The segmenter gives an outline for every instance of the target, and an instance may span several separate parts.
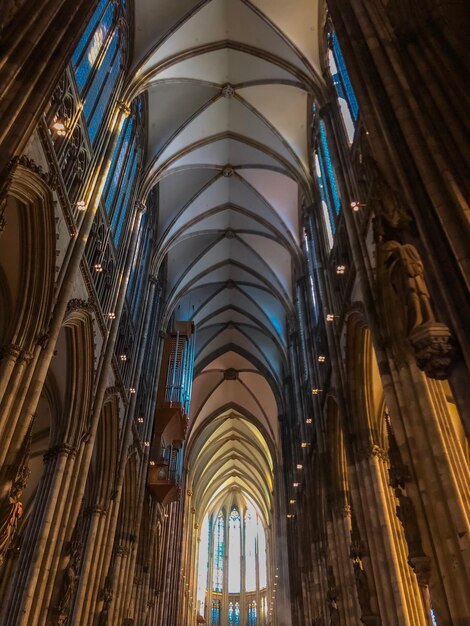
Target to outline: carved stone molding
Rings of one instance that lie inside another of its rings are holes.
[[[48,172],[44,172],[43,168],[39,165],[31,158],[26,155],[22,155],[17,158],[17,164],[25,168],[38,175],[51,190],[55,190],[58,184],[58,180],[56,174]]]
[[[4,346],[0,347],[0,360],[5,358],[9,358],[13,360],[17,360],[20,356],[22,352],[22,350],[20,346],[16,344],[11,344]]]
[[[77,453],[77,448],[68,444],[64,444],[53,447],[49,450],[43,455],[44,463],[47,463],[55,459],[59,456],[73,456]]]
[[[96,303],[92,297],[87,300],[77,298],[73,298],[68,302],[67,307],[67,313],[78,310],[84,310],[92,312],[95,312],[96,308]]]
[[[457,356],[457,352],[452,335],[448,327],[444,324],[436,322],[430,322],[413,330],[408,337],[413,348],[418,367],[430,378],[444,380],[448,378]]]

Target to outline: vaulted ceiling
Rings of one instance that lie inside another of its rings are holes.
[[[212,422],[220,425],[211,431],[211,437],[227,435],[218,422],[234,423],[234,412],[261,430],[273,445],[279,441],[277,416],[282,410],[282,386],[287,367],[287,320],[293,313],[294,280],[300,275],[301,209],[311,202],[312,166],[309,133],[312,105],[322,89],[319,50],[324,4],[315,0],[136,0],[133,66],[130,78],[129,98],[146,91],[148,100],[148,139],[144,194],[159,185],[158,244],[154,261],[157,268],[166,260],[167,282],[166,323],[175,312],[177,319],[194,319],[197,326],[196,374],[190,433],[199,433]],[[238,453],[234,453],[233,472],[238,475]]]

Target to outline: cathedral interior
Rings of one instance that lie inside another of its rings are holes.
[[[0,0],[0,626],[468,626],[470,622],[470,288],[469,3],[438,0],[45,0]]]

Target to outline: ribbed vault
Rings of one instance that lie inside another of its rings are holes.
[[[195,375],[186,460],[193,503],[200,520],[233,490],[238,490],[257,507],[268,526],[272,519],[275,466],[280,460],[278,415],[283,411],[283,387],[288,368],[287,322],[294,314],[293,295],[297,278],[301,275],[301,210],[312,202],[312,154],[309,129],[313,102],[320,99],[321,87],[318,35],[323,18],[319,5],[311,0],[296,0],[295,9],[283,0],[159,0],[136,0],[133,70],[129,80],[128,99],[145,92],[148,106],[148,138],[146,168],[142,192],[144,197],[156,188],[159,203],[157,244],[153,260],[154,272],[166,267],[166,295],[164,325],[173,320],[195,320],[197,331]]]

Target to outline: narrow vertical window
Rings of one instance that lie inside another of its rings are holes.
[[[245,590],[248,592],[256,591],[256,521],[256,514],[254,510],[248,508],[245,517]]]
[[[340,46],[335,32],[331,31],[328,38],[329,44],[329,59],[330,71],[337,95],[340,109],[347,132],[350,143],[353,141],[359,110],[357,100],[353,89]]]
[[[258,552],[259,574],[259,585],[260,589],[264,589],[267,585],[267,563],[266,542],[265,531],[263,526],[261,522],[258,517]]]
[[[213,582],[212,580],[213,591],[218,592],[222,592],[223,582],[223,568],[225,552],[225,544],[224,539],[225,525],[223,512],[221,511],[218,515],[214,527],[214,550],[213,573]]]
[[[240,515],[237,509],[233,507],[229,519],[229,559],[228,582],[228,593],[240,593],[241,579],[241,522]]]
[[[336,178],[332,162],[326,133],[326,129],[324,121],[320,119],[319,126],[319,145],[315,157],[315,165],[322,206],[325,225],[327,242],[330,249],[333,245],[333,240],[336,228],[336,218],[339,214],[341,210],[341,204],[337,186]]]
[[[211,622],[212,626],[221,626],[221,604],[220,600],[215,600],[212,602],[211,617]]]

